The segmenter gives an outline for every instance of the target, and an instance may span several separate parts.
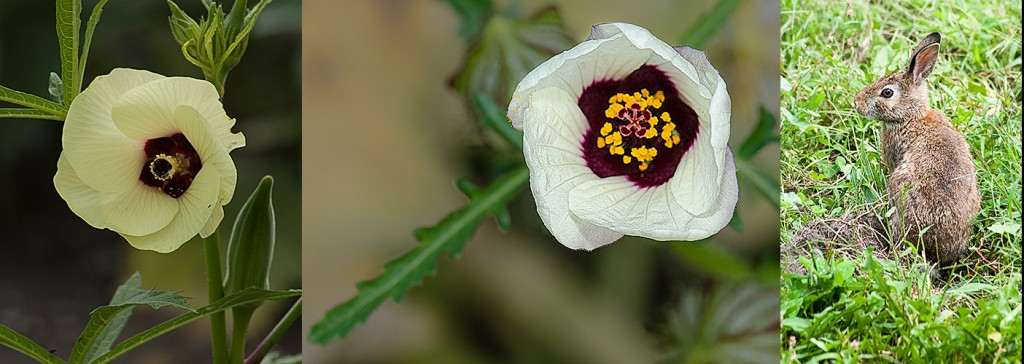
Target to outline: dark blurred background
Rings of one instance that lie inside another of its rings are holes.
[[[51,183],[60,151],[61,121],[0,119],[0,323],[20,332],[66,359],[91,310],[108,302],[116,287],[135,271],[141,271],[143,288],[181,290],[195,308],[207,304],[202,244],[198,237],[171,254],[135,250],[115,232],[94,229],[71,212]],[[224,248],[238,210],[264,175],[275,177],[274,203],[277,214],[277,242],[271,284],[273,289],[301,288],[301,197],[300,174],[301,143],[300,78],[301,2],[297,0],[276,0],[264,10],[250,38],[247,54],[228,78],[224,103],[228,115],[238,120],[234,130],[244,133],[248,145],[231,153],[239,174],[234,200],[226,207],[221,232]],[[168,76],[188,76],[203,79],[200,71],[184,59],[166,21],[170,11],[165,1],[110,1],[104,9],[92,43],[83,85],[117,67],[144,69]],[[54,1],[6,0],[0,2],[0,85],[47,98],[48,73],[59,72],[60,63],[55,28]],[[130,363],[201,363],[210,361],[208,321],[200,320],[144,345],[115,362]],[[172,309],[153,310],[147,307],[136,309],[121,339],[183,312]],[[267,304],[258,310],[251,330],[250,345],[255,345],[292,302]],[[300,331],[297,324],[279,348],[285,353],[299,353]],[[179,5],[194,18],[207,14],[199,0],[179,0]],[[30,362],[23,355],[0,346],[0,363]],[[87,20],[97,0],[83,0],[82,37]]]
[[[699,243],[668,243],[628,237],[593,252],[571,251],[556,242],[539,221],[531,195],[524,191],[510,205],[513,223],[509,233],[500,233],[491,218],[484,221],[458,260],[441,258],[436,274],[411,291],[399,305],[389,300],[344,339],[322,347],[306,344],[303,357],[310,363],[486,363],[501,362],[640,363],[657,361],[742,362],[741,355],[757,352],[752,358],[778,360],[778,209],[742,180],[738,210],[745,226],[741,232],[728,227],[710,241]],[[305,290],[304,332],[323,317],[326,310],[356,295],[355,284],[379,274],[383,264],[415,246],[412,229],[432,225],[466,202],[454,186],[452,180],[463,177],[482,185],[493,180],[494,144],[483,137],[471,106],[448,83],[458,70],[469,46],[459,35],[460,19],[445,0],[342,1],[306,0],[303,29],[304,60],[304,250]],[[741,1],[733,17],[703,47],[727,83],[733,106],[731,145],[735,151],[756,124],[760,105],[777,116],[779,95],[779,7],[776,1]],[[677,44],[684,33],[716,0],[631,2],[564,0],[494,1],[497,8],[516,7],[525,17],[553,4],[559,11],[574,42],[582,41],[597,22],[623,21],[641,25],[669,44]],[[775,142],[761,151],[751,163],[777,180],[779,149]]]

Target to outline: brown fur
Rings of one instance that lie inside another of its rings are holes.
[[[890,218],[889,227],[894,241],[905,240],[917,242],[920,235],[921,248],[928,260],[946,266],[957,262],[967,250],[971,219],[980,211],[980,197],[971,155],[966,141],[943,114],[929,106],[926,78],[931,72],[937,59],[940,36],[933,32],[919,44],[907,67],[884,77],[859,92],[854,99],[858,113],[883,122],[882,151],[884,161],[891,171],[887,184],[890,204],[898,209]],[[886,86],[893,90],[893,96],[887,99],[880,94]]]

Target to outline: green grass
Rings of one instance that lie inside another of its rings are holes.
[[[966,1],[853,2],[783,0],[782,5],[782,93],[782,239],[786,241],[812,219],[841,216],[857,205],[883,203],[887,170],[881,162],[879,123],[859,116],[851,105],[857,91],[884,75],[905,66],[912,49],[923,36],[935,30],[943,33],[940,58],[929,80],[932,106],[944,112],[970,143],[982,196],[982,209],[975,220],[970,253],[948,283],[934,288],[926,275],[919,272],[923,260],[910,248],[900,244],[893,260],[871,260],[868,253],[847,255],[827,251],[816,257],[802,258],[807,275],[785,274],[781,286],[783,324],[781,336],[782,360],[805,362],[1021,362],[1021,2],[994,0]]]

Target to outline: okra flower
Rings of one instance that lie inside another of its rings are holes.
[[[639,26],[621,23],[597,24],[585,41],[539,65],[518,84],[507,113],[514,127],[524,132],[524,155],[530,171],[531,189],[544,224],[559,242],[570,248],[592,250],[630,234],[658,240],[698,240],[717,233],[730,221],[738,199],[734,160],[727,144],[730,131],[731,102],[724,82],[703,52],[689,47],[670,47]]]
[[[208,82],[184,77],[167,77],[149,72],[129,69],[115,69],[108,75],[98,77],[71,103],[64,126],[62,140],[63,147],[54,181],[55,187],[70,209],[93,227],[112,230],[120,234],[135,248],[160,252],[172,252],[197,234],[206,238],[218,227],[224,215],[222,206],[231,201],[238,173],[228,152],[245,144],[244,135],[230,132],[235,121],[226,115],[214,86]]]

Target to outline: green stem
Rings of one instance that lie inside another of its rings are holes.
[[[249,323],[254,312],[254,307],[248,306],[246,307],[237,307],[232,310],[232,319],[233,323],[230,362],[232,364],[241,364],[244,357],[246,336]]]
[[[204,239],[204,249],[206,260],[208,290],[209,302],[217,301],[223,297],[223,277],[221,266],[219,235],[219,231],[215,230],[213,234]],[[227,364],[227,345],[225,316],[223,312],[219,312],[210,315],[211,335],[211,340],[213,356],[213,362],[216,364]]]
[[[259,364],[263,359],[276,344],[293,323],[302,314],[302,298],[301,295],[298,299],[284,316],[264,339],[245,360],[243,364]]]

